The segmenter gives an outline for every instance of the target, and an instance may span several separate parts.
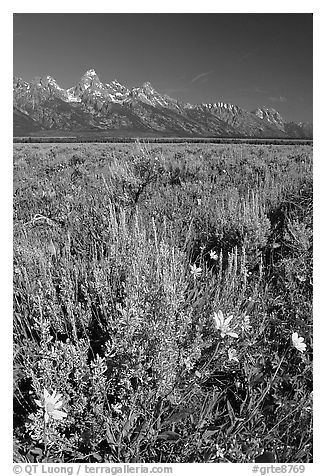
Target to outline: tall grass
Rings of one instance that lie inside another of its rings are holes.
[[[16,144],[14,150],[14,438],[17,461],[170,462],[250,462],[263,450],[272,450],[280,462],[312,462],[312,150],[309,146],[183,145],[40,145]],[[44,411],[34,403],[42,397],[44,389],[61,393],[67,418],[44,423]],[[224,316],[233,315],[231,322],[239,337],[222,337],[212,318],[219,309]],[[304,337],[308,349],[302,354],[290,343],[293,331]],[[190,265],[201,269],[197,277],[192,273]]]

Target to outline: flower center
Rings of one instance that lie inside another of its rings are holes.
[[[46,412],[50,414],[54,412],[53,411],[55,410],[55,405],[53,403],[49,402],[47,402],[45,406],[45,408]]]

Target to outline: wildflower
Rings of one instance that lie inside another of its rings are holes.
[[[117,403],[114,405],[112,405],[112,409],[115,410],[113,411],[119,414],[122,414],[122,405],[121,403]]]
[[[45,388],[44,390],[44,402],[43,404],[38,400],[34,400],[39,407],[44,408],[45,413],[44,414],[45,423],[48,423],[50,417],[56,420],[61,420],[68,415],[67,413],[59,410],[64,402],[60,400],[62,396],[61,394],[56,394],[56,389],[51,396],[49,393]]]
[[[216,457],[218,457],[223,458],[224,456],[225,450],[217,444],[215,445],[216,449]]]
[[[193,369],[194,365],[194,363],[192,363],[190,357],[188,357],[184,360],[184,364],[187,370],[189,371]]]
[[[229,361],[232,361],[239,362],[239,359],[237,357],[237,351],[234,349],[228,349],[228,357]]]
[[[251,331],[249,330],[253,327],[250,324],[250,320],[249,316],[244,316],[243,321],[241,325],[241,329],[243,332],[247,331]]]
[[[219,329],[221,333],[221,337],[223,338],[227,335],[233,337],[238,338],[238,334],[237,334],[231,329],[229,325],[232,319],[233,319],[233,315],[232,315],[225,319],[221,310],[219,310],[218,313],[214,312],[213,319],[215,320],[215,324],[218,331]]]
[[[210,254],[210,258],[216,261],[218,258],[218,256],[216,252],[212,250],[211,250],[209,254]]]
[[[202,272],[202,268],[196,266],[196,264],[192,264],[194,265],[190,265],[191,271],[190,271],[193,275],[195,279],[199,277],[200,277],[200,276]]]
[[[302,341],[304,341],[304,338],[303,337],[299,337],[297,332],[294,332],[292,335],[292,342],[294,347],[302,353],[303,352],[306,350],[306,344]]]

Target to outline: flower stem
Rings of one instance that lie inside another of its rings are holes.
[[[47,425],[45,421],[44,422],[43,438],[44,446],[44,457],[47,459],[48,454],[47,456],[48,451],[47,446],[47,428],[46,424]]]
[[[210,360],[204,364],[204,365],[200,370],[200,372],[203,372],[210,364],[215,358],[218,352],[219,347],[220,343],[220,341],[218,341],[218,342],[215,349],[214,353]]]

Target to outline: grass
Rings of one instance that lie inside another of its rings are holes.
[[[281,146],[188,144],[14,144],[14,453],[16,462],[252,462],[262,451],[272,451],[278,462],[298,463],[312,462],[312,148],[308,146]],[[65,418],[44,420],[44,397],[44,389],[59,393]],[[230,327],[239,337],[223,336],[214,319],[220,310],[224,317],[231,316]],[[292,345],[291,336],[295,331],[304,338],[307,348],[302,353]]]

